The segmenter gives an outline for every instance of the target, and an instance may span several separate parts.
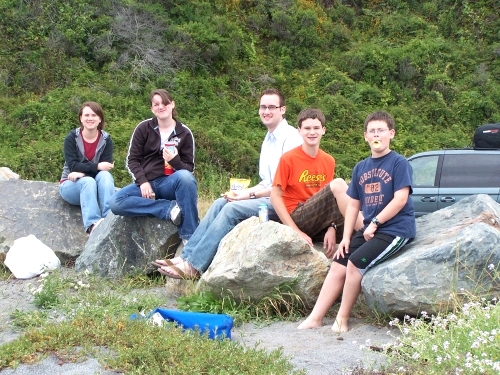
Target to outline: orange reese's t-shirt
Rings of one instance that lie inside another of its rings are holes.
[[[302,150],[302,145],[283,154],[280,160],[272,186],[280,186],[283,191],[282,198],[289,214],[297,207],[299,203],[303,203],[310,197],[318,192],[334,178],[335,164],[335,159],[330,155],[320,150],[315,158],[311,157]]]

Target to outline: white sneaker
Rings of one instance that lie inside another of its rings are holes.
[[[104,219],[105,218],[101,218],[90,227],[89,235],[92,234],[92,233],[97,227]]]
[[[182,218],[180,209],[178,205],[176,204],[172,209],[170,213],[170,218],[173,224],[177,226],[181,223]]]

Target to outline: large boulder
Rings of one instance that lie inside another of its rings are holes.
[[[14,240],[32,234],[53,250],[60,259],[62,264],[72,261],[80,254],[87,240],[87,236],[84,230],[81,214],[80,207],[70,205],[61,198],[58,192],[58,183],[11,179],[0,182],[0,252],[6,252],[14,245]]]
[[[86,244],[83,251],[76,261],[75,266],[76,271],[82,271],[87,270],[105,277],[119,277],[132,274],[147,273],[151,271],[150,262],[159,258],[172,257],[181,241],[178,235],[177,227],[169,221],[146,217],[122,217],[110,213],[93,232]]]
[[[329,262],[324,254],[311,247],[290,227],[271,221],[264,223],[259,223],[258,217],[252,217],[237,225],[230,233],[225,236],[219,245],[217,253],[210,267],[201,277],[200,283],[208,285],[212,289],[230,291],[236,297],[242,295],[253,300],[258,300],[274,291],[280,284],[297,280],[295,291],[303,300],[307,306],[313,306],[329,268]]]
[[[400,253],[366,273],[362,281],[362,288],[368,305],[380,312],[401,315],[405,314],[416,315],[422,311],[433,313],[449,311],[454,306],[449,296],[464,293],[471,293],[477,296],[500,297],[500,285],[498,278],[500,262],[500,205],[487,195],[475,195],[463,199],[453,205],[417,219],[417,235],[415,240],[404,248]]]

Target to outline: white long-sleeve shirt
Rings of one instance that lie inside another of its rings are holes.
[[[302,144],[303,140],[299,134],[297,129],[289,125],[284,118],[278,125],[274,131],[267,133],[262,145],[259,162],[259,175],[261,179],[260,185],[262,185],[267,189],[271,189],[272,184],[280,158],[282,154]]]

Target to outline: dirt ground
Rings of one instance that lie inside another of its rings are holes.
[[[383,344],[394,341],[393,337],[387,334],[388,327],[379,328],[369,325],[358,319],[352,319],[350,331],[340,335],[333,333],[330,328],[333,322],[326,319],[326,325],[321,328],[309,330],[297,330],[298,322],[281,322],[259,327],[251,323],[234,328],[232,334],[232,340],[237,341],[248,347],[257,347],[272,350],[281,348],[284,354],[289,358],[296,368],[305,369],[307,374],[322,375],[333,375],[349,373],[349,369],[359,366],[370,366],[375,367],[386,360],[382,354],[369,348],[380,348]],[[10,323],[10,314],[17,309],[24,311],[28,311],[36,309],[33,302],[33,297],[30,291],[32,285],[38,285],[37,278],[27,280],[20,280],[14,279],[0,281],[0,345],[15,339],[22,333],[17,330]],[[57,365],[57,360],[49,357],[42,362],[32,365],[22,365],[15,369],[5,369],[0,371],[0,375],[63,374],[71,375],[75,374],[115,374],[105,370],[93,359],[89,359],[86,363]],[[175,300],[167,288],[158,288],[158,292],[165,295],[165,306],[169,308],[175,308]],[[63,272],[75,272],[71,269],[63,269]]]

